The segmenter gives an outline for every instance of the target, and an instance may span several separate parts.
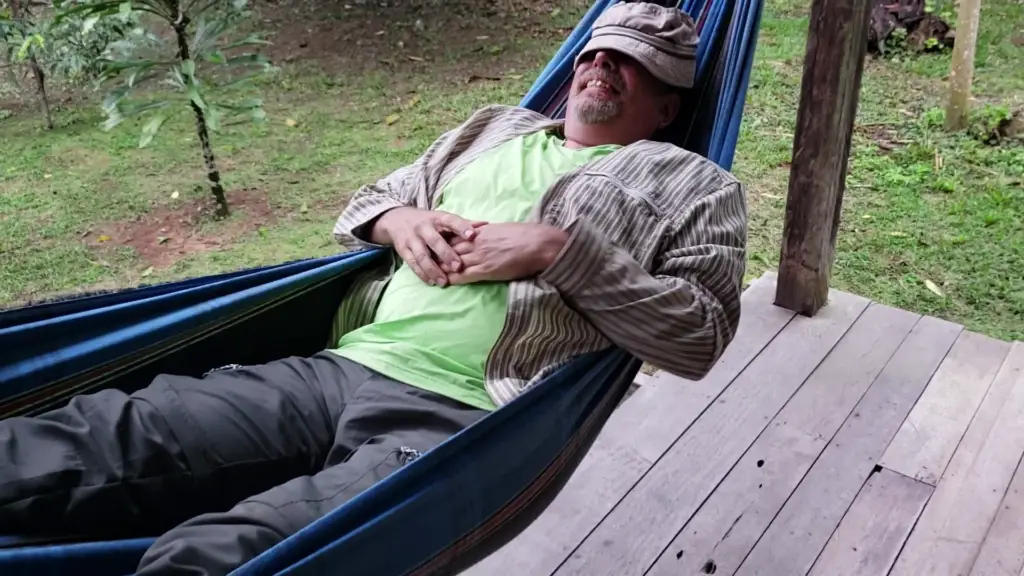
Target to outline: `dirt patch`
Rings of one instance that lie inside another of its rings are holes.
[[[276,64],[312,63],[329,74],[355,74],[375,70],[384,70],[399,75],[428,72],[440,75],[485,76],[496,73],[486,68],[499,56],[503,67],[515,67],[517,60],[512,44],[531,38],[565,37],[572,29],[562,25],[565,14],[588,7],[584,0],[504,0],[494,3],[482,3],[477,0],[345,0],[334,2],[311,0],[262,0],[253,4],[258,16],[257,27],[270,33],[272,44],[266,51]]]
[[[274,223],[277,217],[264,192],[254,189],[233,190],[229,196],[231,217],[220,221],[214,219],[215,204],[211,199],[203,198],[173,206],[161,206],[133,220],[116,222],[96,226],[84,235],[89,246],[99,250],[116,246],[130,247],[144,260],[156,269],[167,268],[186,255],[215,250],[232,242],[245,234]]]

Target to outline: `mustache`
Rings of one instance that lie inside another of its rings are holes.
[[[623,80],[617,75],[613,74],[601,69],[593,69],[582,76],[580,80],[580,86],[583,87],[592,80],[599,80],[609,85],[619,92],[622,92],[623,88]]]

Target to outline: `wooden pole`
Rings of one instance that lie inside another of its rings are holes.
[[[946,115],[946,127],[950,130],[961,130],[967,127],[969,112],[969,100],[971,95],[974,70],[974,63],[980,18],[980,0],[960,0],[955,41],[953,51],[950,78],[950,92]]]
[[[871,0],[813,0],[794,143],[775,304],[811,317],[827,302],[830,271],[833,262],[848,160],[864,64]]]

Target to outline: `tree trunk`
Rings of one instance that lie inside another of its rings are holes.
[[[16,65],[7,56],[6,51],[0,51],[0,67],[4,68],[8,83],[17,90],[20,91],[21,87],[17,72]]]
[[[47,129],[52,131],[54,128],[51,113],[45,86],[45,74],[38,62],[34,54],[29,55],[29,64],[36,82],[36,87],[45,118]]]
[[[194,101],[190,103],[196,119],[196,127],[201,146],[208,179],[212,193],[217,203],[216,215],[222,218],[228,216],[230,212],[223,187],[221,182],[210,140],[208,127],[204,112]],[[183,62],[190,59],[190,53],[187,41],[187,27],[190,20],[182,13],[174,26],[179,50],[178,57]]]
[[[45,74],[39,64],[34,53],[29,52],[29,65],[35,79],[37,91],[45,117],[47,128],[52,131],[53,125],[49,104],[45,88]],[[24,25],[24,16],[20,0],[12,0],[10,3],[11,17],[14,21],[18,21]]]
[[[946,128],[953,131],[965,129],[968,122],[969,106],[973,77],[975,52],[980,16],[980,0],[961,0],[958,15],[950,78],[950,94],[946,114]]]
[[[229,208],[221,182],[210,140],[204,112],[193,102],[191,106],[196,118],[196,126],[201,145],[208,178],[212,192],[217,203],[216,216],[226,218],[229,214]]]

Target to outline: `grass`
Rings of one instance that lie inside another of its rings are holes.
[[[868,61],[863,82],[832,285],[887,304],[963,323],[970,329],[1005,339],[1024,339],[1024,219],[1024,145],[988,146],[966,134],[947,134],[942,127],[949,55],[902,56]],[[799,2],[775,0],[765,15],[735,166],[736,174],[749,186],[751,206],[749,276],[756,276],[777,266],[806,31],[808,15]],[[999,106],[1024,106],[1024,77],[1018,72],[1024,64],[1024,50],[1009,42],[1024,16],[1024,6],[1011,0],[987,2],[983,13],[975,83],[978,123]],[[929,290],[926,281],[934,283],[941,295]]]
[[[58,107],[56,131],[46,132],[31,107],[0,114],[0,132],[6,151],[0,163],[0,307],[63,292],[162,281],[335,252],[329,230],[351,191],[414,159],[438,134],[462,121],[475,108],[493,102],[516,104],[586,7],[584,0],[518,1],[509,18],[463,19],[459,44],[428,18],[421,35],[410,35],[419,12],[380,26],[391,48],[360,47],[385,64],[373,72],[365,62],[283,61],[281,72],[258,86],[270,117],[265,125],[235,127],[213,137],[230,199],[245,190],[269,204],[269,213],[254,214],[241,207],[224,223],[200,218],[197,224],[177,226],[172,219],[168,233],[204,240],[156,267],[151,258],[163,245],[142,247],[125,240],[134,230],[128,223],[160,214],[186,217],[208,194],[193,129],[184,114],[167,126],[148,149],[136,148],[140,122],[105,133],[96,127],[101,120],[96,104]],[[895,306],[964,323],[968,328],[1005,339],[1024,339],[1024,147],[1018,144],[986,145],[966,134],[947,134],[941,126],[949,54],[903,55],[867,63],[833,279],[834,286]],[[777,264],[807,22],[806,1],[768,0],[734,170],[747,185],[751,207],[749,277],[757,276]],[[976,80],[977,118],[1002,107],[1024,105],[1024,49],[1009,42],[1024,19],[1024,6],[1015,0],[988,0],[982,18]],[[313,11],[319,21],[355,21],[353,14]],[[494,21],[527,20],[526,28],[505,29]]]

